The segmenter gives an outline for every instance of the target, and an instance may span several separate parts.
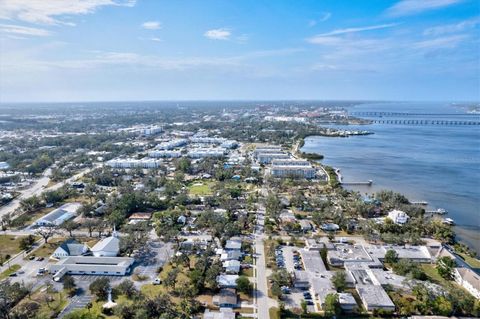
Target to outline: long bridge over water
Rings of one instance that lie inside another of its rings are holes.
[[[479,114],[467,113],[421,113],[399,112],[380,112],[371,111],[367,112],[354,112],[348,113],[353,116],[364,117],[427,117],[431,118],[442,117],[475,117],[479,118],[480,116]]]
[[[386,124],[409,125],[449,125],[453,126],[464,125],[480,125],[480,121],[472,121],[456,120],[458,121],[452,120],[428,120],[424,119],[418,120],[407,120],[403,119],[393,120],[380,120],[376,119],[374,120],[370,120],[374,123],[379,124]]]

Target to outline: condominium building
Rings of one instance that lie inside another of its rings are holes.
[[[196,149],[192,149],[188,151],[187,155],[191,158],[197,158],[216,157],[223,157],[225,154],[225,149],[221,148],[198,148]]]
[[[161,143],[156,146],[157,149],[162,150],[171,150],[175,148],[187,145],[188,141],[189,140],[183,139],[175,139],[170,141]]]
[[[286,177],[291,177],[308,178],[306,179],[314,178],[316,175],[316,169],[312,167],[300,166],[272,166],[271,169],[271,175],[275,177],[285,178]]]
[[[155,151],[150,151],[148,154],[149,157],[156,158],[178,158],[182,155],[180,151],[166,150],[153,150]]]
[[[285,160],[290,159],[290,155],[287,154],[283,152],[281,152],[275,151],[277,152],[267,153],[258,153],[257,155],[257,159],[259,163],[264,164],[269,164],[274,160]]]
[[[152,168],[157,168],[161,165],[161,161],[150,158],[144,158],[142,159],[113,159],[109,161],[106,162],[106,165],[115,168],[131,169],[134,168],[143,168],[147,169]]]
[[[275,159],[271,161],[272,166],[311,166],[311,164],[310,162],[305,160],[289,159]]]

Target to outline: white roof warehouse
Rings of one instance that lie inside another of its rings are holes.
[[[131,267],[134,262],[134,258],[124,257],[101,257],[79,256],[73,256],[61,260],[56,264],[50,266],[49,271],[55,273],[54,280],[57,281],[61,279],[65,274],[88,275],[108,275],[121,276],[125,275],[129,272]]]
[[[75,203],[69,203],[65,204],[42,217],[38,219],[35,223],[38,226],[44,226],[59,225],[63,223],[63,222],[72,218],[75,216],[79,208],[82,206],[81,203]]]

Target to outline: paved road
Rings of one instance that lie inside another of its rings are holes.
[[[257,223],[255,231],[255,237],[256,273],[256,284],[255,297],[257,304],[258,319],[269,319],[269,311],[270,305],[273,301],[268,298],[267,274],[265,254],[264,251],[264,228],[265,208],[262,206],[260,206],[257,212]]]
[[[92,170],[94,168],[88,168],[81,171],[75,175],[65,180],[51,186],[47,188],[44,187],[50,182],[51,169],[47,169],[37,181],[28,188],[21,191],[21,195],[16,198],[10,202],[6,205],[0,207],[0,218],[6,214],[15,212],[16,209],[20,207],[21,200],[25,199],[34,195],[38,195],[37,196],[46,191],[56,190],[63,186],[76,180]]]
[[[19,196],[4,206],[0,207],[0,218],[5,215],[9,213],[13,212],[20,207],[20,202],[24,199],[30,197],[34,195],[39,195],[44,189],[44,187],[50,182],[51,169],[47,169],[38,180],[34,183],[28,188],[21,191]]]

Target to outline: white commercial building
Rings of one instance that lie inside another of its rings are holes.
[[[221,148],[195,148],[197,149],[192,149],[188,151],[188,157],[193,158],[197,158],[216,157],[223,157],[225,154],[225,149]]]
[[[305,160],[289,159],[275,159],[277,160],[272,160],[272,166],[295,166],[310,167],[311,165],[311,163],[310,162]]]
[[[115,230],[111,236],[103,239],[93,246],[91,250],[94,256],[99,257],[114,257],[118,255],[120,249],[119,248],[120,240],[117,236]]]
[[[389,311],[395,311],[395,305],[386,292],[381,286],[377,285],[357,285],[356,290],[364,306],[367,311],[372,311],[378,309]]]
[[[183,139],[175,139],[168,142],[165,142],[157,145],[156,148],[162,150],[171,150],[175,148],[187,145],[188,141],[189,140]]]
[[[306,179],[314,178],[316,175],[316,169],[312,167],[296,166],[272,166],[270,171],[272,176],[275,177],[279,177],[283,178],[287,177],[308,178]]]
[[[145,135],[154,135],[159,133],[163,131],[163,128],[160,126],[152,126],[148,127],[145,127],[140,129],[140,134]]]
[[[81,256],[75,256],[62,259],[57,263],[49,267],[49,271],[54,274],[53,280],[58,281],[66,274],[81,275],[104,275],[123,276],[129,273],[134,262],[134,258],[124,257],[103,257]]]
[[[129,169],[136,168],[143,168],[147,169],[152,168],[157,168],[161,165],[161,161],[150,158],[146,158],[142,159],[113,159],[109,161],[106,162],[106,166],[107,165],[113,168]]]
[[[156,158],[178,158],[182,155],[180,151],[166,150],[153,150],[155,151],[150,151],[148,154],[149,157]]]
[[[262,164],[269,164],[274,160],[282,159],[283,160],[290,159],[290,155],[287,154],[283,152],[281,152],[275,151],[277,152],[267,153],[258,153],[257,156],[258,162]]]
[[[70,219],[76,216],[77,211],[79,210],[82,205],[81,203],[78,203],[69,203],[65,204],[42,217],[38,219],[35,223],[35,225],[40,226],[57,226]]]

